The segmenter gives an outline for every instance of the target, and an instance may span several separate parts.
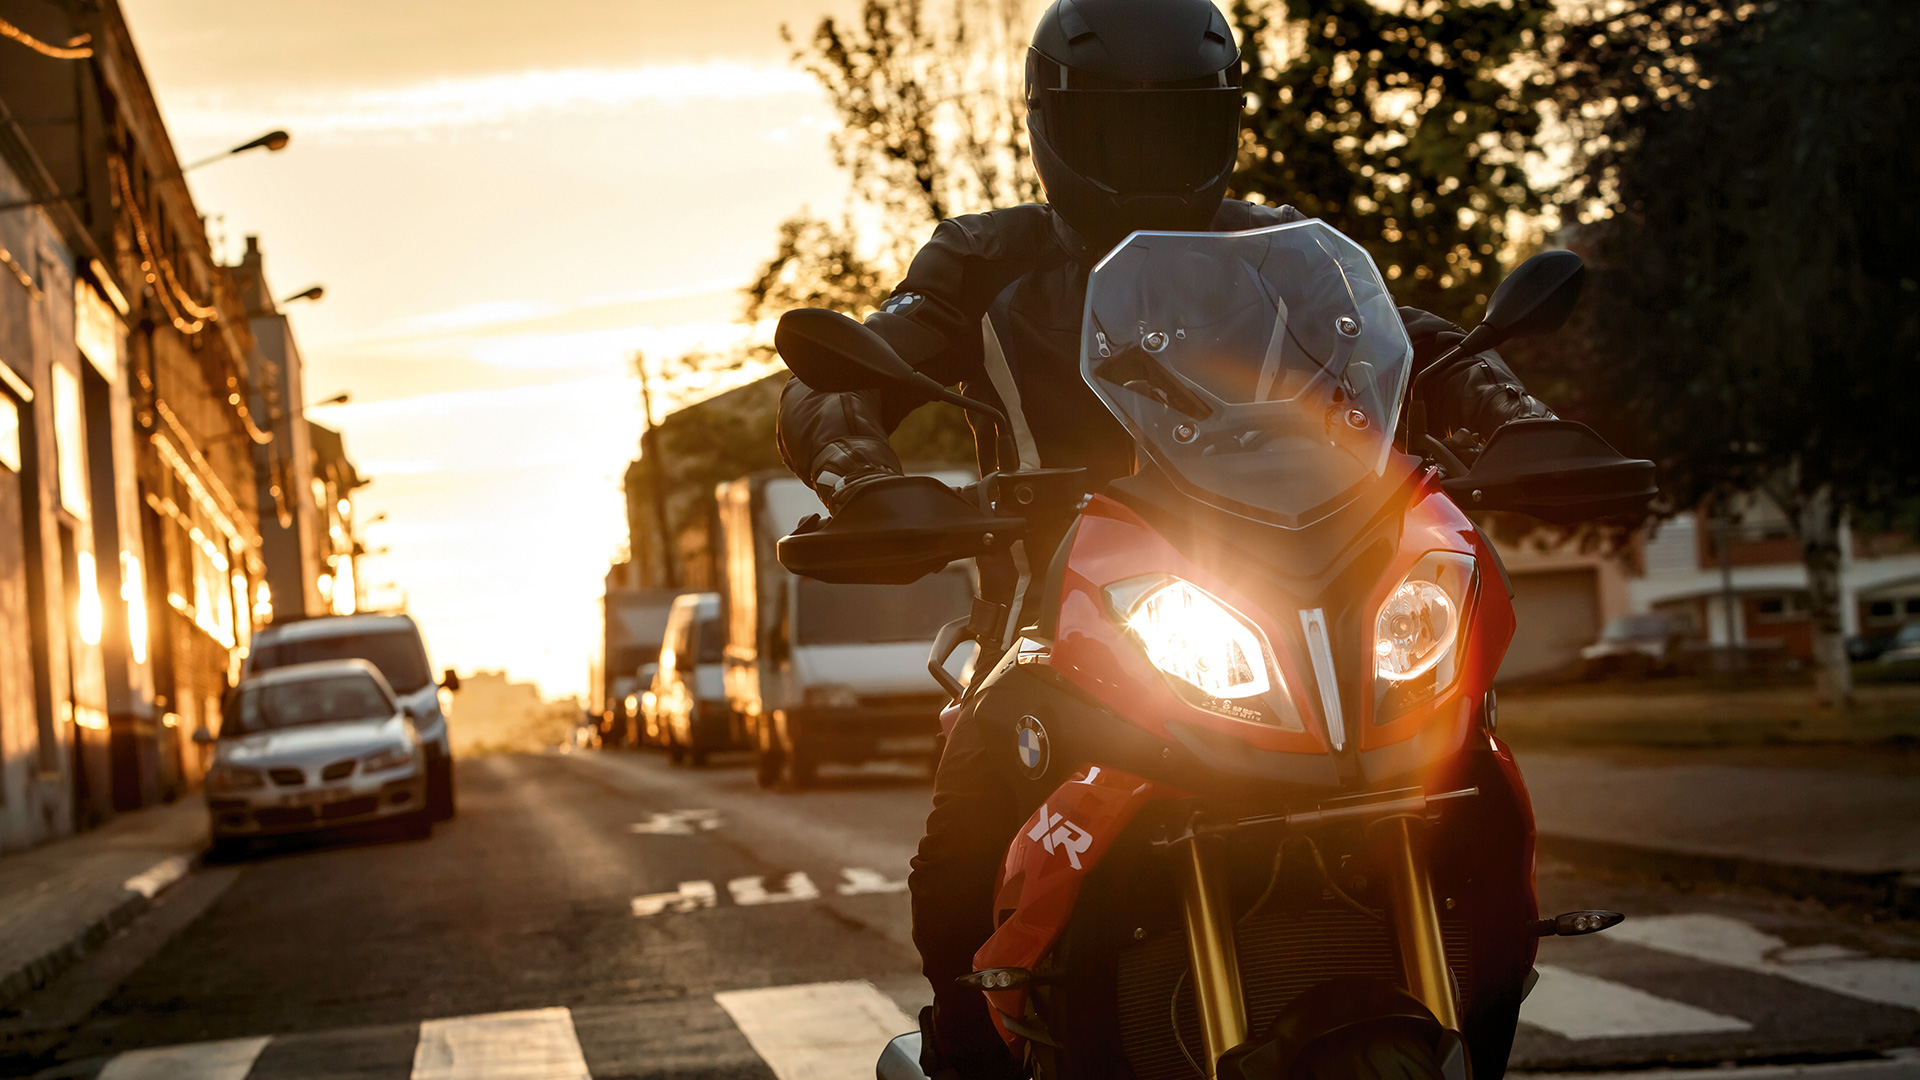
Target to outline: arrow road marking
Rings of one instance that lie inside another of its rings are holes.
[[[779,875],[739,877],[728,882],[728,889],[735,903],[741,906],[752,906],[813,900],[819,897],[818,889],[805,873],[795,871],[784,875],[784,890],[772,891],[767,886],[768,880]]]
[[[719,828],[722,823],[720,812],[712,809],[687,809],[652,813],[647,821],[634,823],[629,826],[629,831],[636,834],[667,835],[692,835],[697,831],[709,831]]]
[[[844,896],[896,893],[907,890],[908,881],[890,881],[879,872],[867,868],[842,868],[842,875],[845,881],[837,887],[838,894]]]
[[[634,897],[631,902],[632,912],[635,917],[649,917],[667,912],[676,913],[686,913],[702,908],[712,908],[717,906],[717,892],[711,881],[702,881],[681,882],[677,892]]]

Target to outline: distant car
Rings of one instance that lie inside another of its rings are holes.
[[[740,725],[730,709],[724,687],[722,664],[726,630],[720,619],[720,600],[717,593],[689,593],[676,598],[668,618],[656,686],[656,705],[672,762],[688,760],[696,767],[704,766],[710,753],[742,746]]]
[[[1686,620],[1662,614],[1653,613],[1618,616],[1607,623],[1598,641],[1582,648],[1580,652],[1583,675],[1589,679],[1614,674],[1640,675],[1672,673],[1680,667],[1683,648],[1690,636],[1690,628]]]
[[[1892,664],[1920,660],[1920,621],[1907,623],[1896,634],[1888,648],[1879,655],[1878,659],[1881,664]]]
[[[1871,632],[1849,636],[1845,642],[1850,661],[1862,663],[1877,660],[1893,645],[1898,634],[1898,628]]]
[[[436,684],[419,627],[409,615],[359,614],[347,616],[325,616],[269,625],[256,633],[242,677],[296,664],[344,658],[362,659],[376,666],[416,725],[428,757],[429,779],[428,808],[434,820],[447,820],[455,814],[455,791],[447,717],[448,703],[440,694],[459,690],[459,678],[450,668]]]
[[[659,721],[657,703],[657,686],[659,666],[658,662],[648,662],[637,669],[635,678],[639,701],[636,713],[637,745],[644,746],[662,747],[666,745],[664,730]]]
[[[214,760],[204,779],[215,852],[230,853],[254,838],[397,820],[413,835],[425,836],[432,827],[427,805],[428,756],[415,724],[378,669],[364,660],[346,659],[287,666],[244,680],[228,698],[217,735],[204,727],[195,732],[195,741],[214,744]]]

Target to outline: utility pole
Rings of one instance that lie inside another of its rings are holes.
[[[640,380],[646,426],[642,438],[642,455],[647,465],[664,583],[672,589],[680,586],[674,550],[674,540],[670,529],[665,490],[666,477],[660,455],[650,388],[650,377],[643,352],[636,351],[633,356],[634,366]]]

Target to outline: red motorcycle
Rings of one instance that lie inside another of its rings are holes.
[[[1469,433],[1428,434],[1410,382],[1411,346],[1381,275],[1363,249],[1326,224],[1310,221],[1236,234],[1135,233],[1091,271],[1083,326],[1082,376],[1136,443],[1137,472],[1095,487],[1080,469],[998,473],[961,492],[922,477],[871,486],[828,521],[808,519],[778,549],[791,571],[829,581],[910,581],[962,558],[978,559],[983,579],[1013,581],[1011,606],[985,602],[943,632],[929,666],[956,701],[1002,733],[1008,767],[1035,808],[1009,847],[994,905],[996,926],[965,982],[984,993],[1007,1044],[1043,1080],[1501,1076],[1540,936],[1601,930],[1622,918],[1606,911],[1538,918],[1531,805],[1511,752],[1497,737],[1493,678],[1515,628],[1510,586],[1497,554],[1462,509],[1520,511],[1559,523],[1641,510],[1654,493],[1651,462],[1626,460],[1583,425],[1555,419],[1514,421],[1483,442]],[[782,319],[776,345],[798,377],[817,389],[908,388],[997,419],[1000,413],[913,372],[867,327],[827,311],[794,311]],[[1482,323],[1422,378],[1511,338],[1558,329],[1577,298],[1584,268],[1570,252],[1537,255],[1501,284]],[[880,1077],[920,1077],[916,1034],[888,1047]],[[967,639],[980,642],[982,663],[967,687],[941,665]]]

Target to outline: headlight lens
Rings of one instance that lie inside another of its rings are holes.
[[[1388,597],[1376,615],[1373,646],[1375,667],[1374,723],[1384,723],[1433,698],[1453,683],[1460,670],[1460,645],[1477,578],[1477,565],[1472,555],[1446,551],[1426,553]]]
[[[397,745],[362,758],[362,770],[369,773],[396,769],[412,764],[414,760],[411,748]]]
[[[1455,602],[1445,591],[1431,581],[1407,580],[1399,586],[1380,609],[1376,622],[1376,669],[1379,677],[1393,681],[1405,681],[1427,673],[1454,648],[1459,626],[1459,612]]]
[[[1126,626],[1136,638],[1154,667],[1214,698],[1233,700],[1265,695],[1271,688],[1267,650],[1260,636],[1236,611],[1190,583],[1173,577],[1144,593],[1122,610]]]
[[[258,769],[217,763],[205,774],[208,791],[219,793],[227,793],[262,788],[265,782],[264,776]]]

